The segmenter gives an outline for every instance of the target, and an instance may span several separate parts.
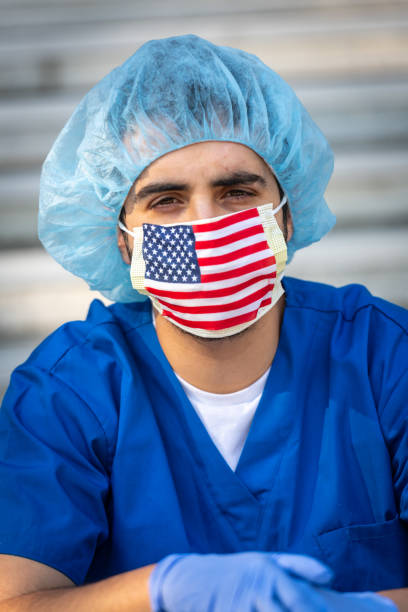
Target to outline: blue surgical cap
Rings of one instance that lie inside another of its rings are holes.
[[[99,291],[112,300],[125,302],[145,299],[131,287],[128,264],[123,263],[117,244],[117,221],[124,201],[133,183],[147,166],[166,153],[203,141],[231,141],[248,146],[269,164],[288,197],[294,225],[294,234],[288,245],[289,260],[294,251],[320,239],[333,226],[335,219],[325,203],[324,192],[333,168],[333,155],[326,140],[292,90],[279,76],[255,56],[236,49],[217,45],[193,35],[151,41],[145,44],[121,66],[112,71],[85,96],[58,137],[43,165],[40,190],[39,237],[48,251],[63,267],[86,280],[91,288]]]

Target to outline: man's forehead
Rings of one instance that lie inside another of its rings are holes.
[[[172,151],[160,157],[147,166],[135,181],[134,185],[141,186],[153,180],[168,181],[183,177],[182,183],[196,180],[201,177],[211,182],[218,181],[225,177],[230,177],[234,174],[244,176],[245,172],[262,177],[266,180],[271,178],[276,180],[271,167],[254,151],[248,147],[239,143],[215,141],[197,143]],[[199,176],[194,176],[194,170],[200,170]]]

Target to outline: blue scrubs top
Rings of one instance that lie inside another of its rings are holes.
[[[152,324],[150,302],[105,306],[97,300],[92,303],[87,320],[63,325],[34,351],[30,358],[14,372],[0,414],[0,552],[27,557],[52,566],[80,584],[155,562],[172,552],[223,553],[250,550],[290,551],[320,558],[335,570],[334,587],[343,590],[375,590],[408,586],[408,368],[407,311],[373,297],[361,286],[349,286],[342,289],[286,278],[286,305],[278,349],[236,471],[231,470],[212,442],[164,356]]]

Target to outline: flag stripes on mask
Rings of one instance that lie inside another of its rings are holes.
[[[255,319],[260,308],[270,305],[276,274],[276,263],[274,255],[267,243],[261,219],[257,207],[209,220],[197,221],[191,224],[167,225],[143,224],[143,258],[145,262],[145,290],[157,299],[162,309],[162,315],[187,328],[198,328],[206,330],[223,330]]]

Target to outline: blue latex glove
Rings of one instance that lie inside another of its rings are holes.
[[[371,592],[351,593],[342,593],[335,591],[319,588],[318,591],[324,600],[327,608],[328,612],[398,612],[397,606],[389,599]]]
[[[160,561],[152,573],[149,582],[151,604],[154,612],[278,612],[282,611],[311,612],[326,612],[325,603],[315,587],[310,584],[320,585],[327,584],[331,578],[331,571],[324,565],[312,558],[301,555],[280,554],[260,552],[247,552],[223,555],[210,554],[206,555],[190,554],[169,556]]]

